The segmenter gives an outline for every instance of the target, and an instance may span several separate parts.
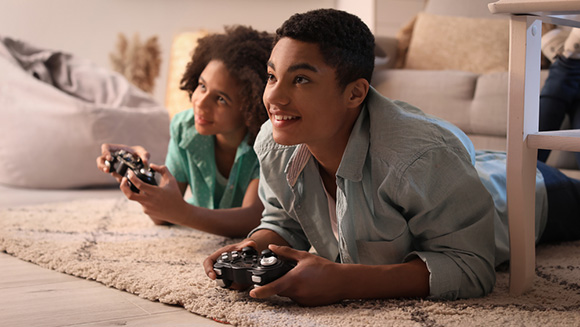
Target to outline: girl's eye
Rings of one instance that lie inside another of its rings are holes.
[[[225,98],[220,96],[218,96],[218,99],[217,99],[219,103],[223,104],[227,104],[227,102]]]
[[[203,83],[199,82],[198,84],[198,88],[201,90],[205,90],[205,85]]]
[[[274,75],[272,74],[268,74],[267,77],[267,81],[270,82],[274,82],[276,79]]]

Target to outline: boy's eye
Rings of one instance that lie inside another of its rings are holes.
[[[218,96],[218,99],[217,99],[219,103],[226,104],[227,104],[227,102],[225,98],[221,96]]]
[[[267,80],[268,82],[272,82],[276,80],[275,76],[272,74],[268,74],[267,76]]]
[[[297,76],[295,79],[295,83],[298,84],[304,84],[309,82],[310,81],[306,78],[301,76]]]

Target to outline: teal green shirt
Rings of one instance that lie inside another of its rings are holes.
[[[194,113],[191,109],[176,114],[172,120],[170,128],[171,135],[166,160],[166,165],[178,182],[188,183],[191,189],[192,197],[186,201],[193,205],[211,209],[240,207],[242,203],[247,188],[251,180],[259,178],[259,165],[256,155],[251,146],[246,143],[247,137],[238,147],[234,163],[230,172],[226,186],[220,199],[216,198],[216,177],[217,171],[214,148],[215,136],[211,135],[201,135],[195,130]]]

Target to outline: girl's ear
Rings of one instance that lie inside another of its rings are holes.
[[[358,108],[362,104],[366,97],[369,91],[370,86],[368,81],[364,78],[360,78],[348,84],[345,90],[345,95],[347,103],[347,108]]]

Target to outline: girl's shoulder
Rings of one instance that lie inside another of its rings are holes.
[[[195,123],[194,112],[192,109],[188,109],[175,114],[171,121],[170,126],[170,130],[172,137],[179,137],[186,131],[188,131],[187,134],[191,134],[191,131],[195,131]]]

